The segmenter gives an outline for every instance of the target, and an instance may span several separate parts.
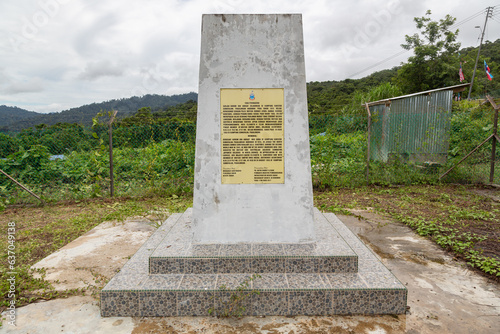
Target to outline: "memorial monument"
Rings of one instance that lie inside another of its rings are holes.
[[[198,106],[198,113],[193,210],[194,240],[201,243],[214,242],[226,243],[243,242],[313,242],[313,203],[309,146],[309,136],[305,70],[301,15],[203,15]]]
[[[313,207],[310,162],[307,103],[301,14],[214,14],[203,16],[202,24],[193,208],[181,214],[172,214],[101,292],[101,316],[163,316],[208,315],[208,309],[219,310],[241,283],[254,274],[259,274],[260,278],[253,280],[248,288],[258,292],[245,300],[245,315],[401,314],[406,311],[407,290],[365,245],[332,213],[322,213]],[[225,285],[229,290],[218,290]]]

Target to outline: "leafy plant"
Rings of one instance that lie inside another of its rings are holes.
[[[468,260],[468,264],[472,266],[472,267],[476,267],[483,271],[487,273],[495,276],[500,277],[500,261],[494,258],[490,257],[482,256],[480,251],[470,250],[468,255],[466,257]]]

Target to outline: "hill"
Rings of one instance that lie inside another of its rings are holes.
[[[92,118],[100,111],[119,110],[118,118],[126,122],[139,123],[142,117],[135,117],[141,108],[148,108],[152,117],[158,120],[171,117],[194,119],[196,112],[197,93],[190,93],[170,96],[160,95],[144,95],[146,96],[111,100],[99,103],[94,103],[52,114],[41,114],[14,107],[0,106],[0,131],[18,131],[41,124],[52,125],[59,123],[76,123],[86,126],[92,125]],[[312,113],[340,113],[346,105],[352,103],[355,92],[367,92],[372,88],[381,84],[396,81],[400,67],[378,71],[359,79],[347,79],[340,81],[307,82],[308,110]],[[460,49],[460,52],[448,66],[451,70],[448,76],[453,84],[459,84],[458,70],[461,59],[463,63],[463,70],[467,81],[471,78],[478,47],[469,47]],[[500,80],[487,81],[480,61],[479,63],[472,97],[479,97],[487,93],[497,96],[500,92]],[[494,75],[498,75],[500,71],[500,38],[493,42],[487,41],[483,44],[480,60],[486,59]],[[403,94],[411,93],[403,91]]]
[[[308,82],[307,86],[308,106],[309,112],[315,113],[330,112],[334,111],[339,112],[345,106],[351,103],[355,91],[367,91],[371,88],[386,82],[390,82],[397,74],[398,67],[391,69],[382,70],[360,79],[347,79],[340,81]]]
[[[29,118],[34,117],[41,114],[35,112],[16,107],[12,107],[4,105],[0,105],[0,127],[7,126],[9,124],[18,122]]]
[[[163,110],[171,106],[186,102],[190,100],[197,100],[197,94],[193,92],[190,93],[167,96],[164,95],[150,94],[139,97],[135,96],[130,98],[115,99],[98,103],[94,103],[63,111],[57,113],[43,114],[35,113],[29,117],[13,120],[9,123],[3,124],[3,131],[18,131],[41,124],[52,125],[59,123],[75,123],[90,127],[92,123],[92,118],[101,111],[117,110],[119,119],[131,115],[141,108],[145,107],[149,107],[154,111]]]
[[[309,82],[307,85],[308,107],[309,112],[315,113],[332,112],[337,113],[341,112],[346,105],[351,103],[355,92],[365,92],[377,85],[389,82],[397,84],[396,80],[400,66],[390,69],[382,70],[362,78],[358,79],[347,79],[340,81]],[[483,97],[487,93],[496,97],[500,95],[500,81],[496,77],[493,81],[488,81],[484,73],[483,60],[487,60],[488,64],[492,71],[493,75],[500,75],[500,38],[493,42],[489,41],[485,41],[482,47],[477,69],[475,80],[475,90],[473,90],[472,97]],[[477,47],[470,47],[462,48],[456,56],[454,63],[448,64],[450,68],[450,85],[456,84],[460,84],[458,72],[461,59],[463,63],[463,69],[466,80],[470,81],[472,75],[476,57],[479,48]],[[433,87],[430,89],[436,89],[446,86],[446,84],[440,87]],[[402,94],[408,94],[413,92],[403,91]]]
[[[481,50],[481,54],[480,58],[482,59],[486,58],[490,58],[492,62],[500,63],[500,39],[495,40],[497,41],[492,42],[488,40],[483,43]],[[461,49],[460,54],[471,54],[475,58],[477,54],[478,47],[469,47]],[[479,63],[477,68],[481,69],[480,65],[483,64]]]

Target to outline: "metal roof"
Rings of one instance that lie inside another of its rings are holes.
[[[470,86],[470,83],[466,83],[458,85],[457,85],[431,90],[424,91],[420,92],[391,98],[372,102],[368,102],[368,106],[371,106],[383,104],[390,104],[392,100],[397,100],[415,96],[428,94],[440,91],[451,90],[453,90],[454,93],[463,91],[466,87]]]

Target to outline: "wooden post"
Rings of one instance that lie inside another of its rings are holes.
[[[498,112],[499,108],[494,101],[488,94],[487,98],[493,107],[495,111],[494,117],[493,132],[492,150],[491,155],[490,172],[490,176],[489,180],[490,184],[493,183],[494,179],[495,164],[496,148],[497,136],[498,116]]]
[[[109,122],[109,154],[110,174],[110,196],[114,198],[114,184],[113,165],[113,154],[112,133],[112,124],[116,116],[117,112],[116,110],[112,112]]]
[[[495,137],[492,133],[491,135],[475,148],[470,152],[456,164],[440,176],[439,179],[440,180],[445,176],[452,170],[459,165],[486,143],[492,138],[496,138]]]
[[[12,181],[18,186],[29,193],[30,194],[34,197],[38,199],[43,205],[44,203],[44,201],[42,199],[27,188],[12,177],[8,174],[2,170],[0,168],[0,172],[3,174]]]
[[[366,111],[367,109],[368,119],[367,138],[367,151],[366,170],[366,175],[367,185],[369,185],[369,172],[370,154],[371,134],[371,113],[369,108],[368,103],[365,103]]]

